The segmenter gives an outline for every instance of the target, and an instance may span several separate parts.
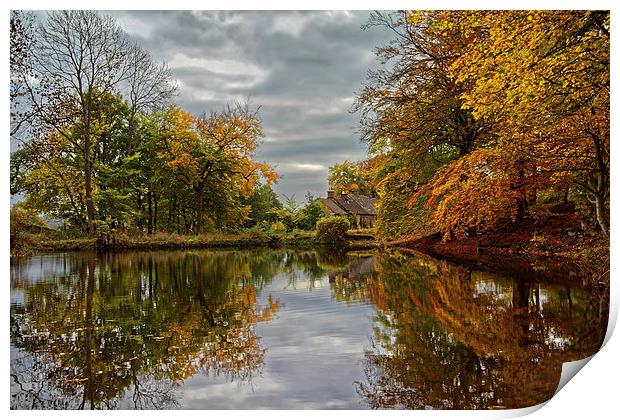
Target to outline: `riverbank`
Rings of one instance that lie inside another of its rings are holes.
[[[22,238],[23,244],[11,256],[22,256],[48,252],[62,252],[102,250],[168,250],[179,249],[224,248],[284,247],[298,249],[307,249],[324,245],[315,239],[315,231],[298,231],[282,233],[270,233],[258,231],[249,231],[235,234],[215,233],[208,233],[200,235],[180,235],[172,233],[156,233],[149,235],[143,234],[131,235],[119,233],[97,237],[66,238],[56,237],[48,233],[28,234]],[[347,237],[345,242],[338,248],[346,250],[358,250],[378,248],[379,244],[375,241],[373,236],[367,232],[360,232],[352,231]]]
[[[609,279],[610,251],[609,238],[602,233],[582,227],[580,220],[575,214],[570,212],[551,216],[543,220],[527,219],[523,223],[500,228],[482,235],[443,241],[440,234],[434,234],[429,236],[404,238],[391,242],[389,246],[416,250],[428,255],[464,263],[483,265],[494,270],[508,267],[498,267],[498,263],[504,266],[508,260],[519,261],[531,266],[542,265],[549,266],[550,262],[561,265],[573,267],[586,275],[594,283],[600,282],[608,283]],[[516,270],[522,264],[515,264]]]

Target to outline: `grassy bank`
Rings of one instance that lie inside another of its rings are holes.
[[[47,252],[61,252],[95,250],[141,250],[207,248],[220,248],[287,247],[301,249],[305,249],[323,245],[315,237],[315,231],[298,231],[282,233],[255,231],[248,231],[234,234],[218,233],[207,233],[199,235],[180,235],[172,233],[136,234],[132,235],[121,233],[99,237],[65,238],[50,233],[28,234],[23,235],[20,239],[22,243],[12,252],[12,256],[19,256],[30,255]],[[343,245],[346,249],[357,250],[379,247],[369,231],[352,231]]]

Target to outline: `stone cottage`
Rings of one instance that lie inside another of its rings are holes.
[[[377,200],[376,198],[359,194],[356,190],[348,193],[342,193],[337,195],[332,191],[328,191],[327,198],[320,198],[318,199],[323,205],[328,216],[347,216],[352,223],[352,228],[372,228],[376,220],[376,211],[375,207]]]

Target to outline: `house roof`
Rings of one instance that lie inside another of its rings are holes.
[[[358,194],[359,193],[350,193],[348,194],[342,194],[339,196],[335,196],[332,198],[320,198],[321,202],[333,213],[337,215],[347,214],[368,215],[376,215],[375,204],[377,200],[374,198]]]
[[[347,211],[342,208],[331,198],[319,198],[319,199],[333,214],[338,215],[342,215],[347,214]]]

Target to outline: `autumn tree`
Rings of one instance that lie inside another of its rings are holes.
[[[44,141],[32,141],[12,154],[15,177],[12,181],[14,192],[25,192],[24,206],[31,209],[45,213],[48,217],[65,219],[67,226],[83,228],[87,225],[84,181],[81,162],[74,159],[74,145],[65,138],[57,134],[53,134]]]
[[[384,143],[393,148],[399,147],[411,155],[412,164],[423,161],[426,155],[443,152],[447,147],[459,157],[469,153],[490,134],[489,125],[475,119],[469,110],[463,109],[461,96],[468,88],[468,84],[455,80],[450,73],[450,66],[467,48],[470,36],[457,29],[451,30],[440,29],[435,23],[440,12],[398,12],[382,13],[376,12],[371,15],[367,27],[377,27],[389,29],[394,35],[394,39],[386,45],[377,48],[376,53],[383,67],[369,73],[369,79],[357,97],[354,110],[361,112],[361,135],[371,146]],[[450,12],[458,15],[462,12]]]
[[[487,229],[497,225],[499,219],[521,222],[527,215],[529,202],[535,199],[537,192],[552,188],[566,189],[569,179],[592,200],[600,229],[608,232],[609,207],[609,12],[499,11],[416,11],[373,15],[370,24],[393,28],[396,40],[378,51],[389,65],[374,74],[358,98],[357,107],[362,113],[362,134],[369,143],[371,151],[382,150],[389,158],[377,183],[380,200],[378,227],[398,236],[429,216],[446,237],[465,234],[468,229]]]
[[[251,195],[255,182],[261,178],[269,185],[277,179],[277,175],[270,166],[253,160],[255,150],[262,135],[261,122],[256,112],[252,111],[246,106],[237,105],[198,119],[175,107],[169,109],[168,121],[162,128],[162,137],[163,146],[160,155],[165,161],[165,166],[169,169],[176,179],[192,191],[195,198],[195,232],[202,232],[205,227],[205,214],[207,209],[213,214],[223,210],[232,211],[237,197]],[[247,218],[247,209],[232,216],[240,223]]]
[[[444,239],[463,238],[472,230],[488,231],[507,221],[521,221],[524,215],[527,198],[535,195],[538,189],[548,188],[551,183],[548,177],[538,172],[526,172],[522,161],[495,149],[479,149],[442,167],[431,181],[417,189],[408,201],[408,207],[413,207],[421,198],[427,207],[431,209],[431,219],[436,227],[442,232]]]
[[[63,132],[36,130],[37,137],[31,136],[12,156],[12,191],[25,193],[24,205],[53,217],[65,220],[66,225],[81,230],[87,229],[86,187],[83,175],[84,159],[80,141],[84,134],[84,128],[81,123],[63,125]],[[95,222],[99,228],[102,223],[117,224],[126,222],[135,216],[136,212],[132,203],[133,188],[141,181],[135,170],[131,172],[131,157],[125,156],[125,144],[127,137],[126,123],[128,115],[128,106],[119,95],[108,94],[104,95],[97,95],[97,101],[93,103],[90,115],[92,129],[90,134],[94,140],[90,155],[93,183],[92,196],[94,204],[98,211],[98,217]]]
[[[496,120],[501,146],[520,154],[531,172],[539,170],[540,157],[547,162],[542,169],[550,174],[558,172],[569,172],[577,186],[585,189],[594,204],[598,223],[603,232],[608,233],[609,171],[609,76],[610,52],[609,11],[481,11],[468,14],[458,22],[446,12],[440,20],[443,28],[457,27],[479,40],[453,62],[450,70],[458,82],[470,84],[470,89],[462,94],[464,105],[479,120]]]
[[[407,204],[419,185],[427,182],[441,166],[493,141],[494,137],[490,122],[476,120],[470,110],[463,109],[462,93],[468,90],[470,82],[459,82],[450,75],[450,66],[466,49],[473,36],[464,33],[457,27],[451,30],[444,30],[435,23],[442,12],[403,12],[373,13],[366,27],[386,28],[394,34],[394,39],[386,45],[379,47],[376,53],[382,66],[378,70],[370,72],[368,80],[358,95],[353,109],[361,114],[360,126],[362,137],[368,144],[371,155],[381,156],[373,172],[373,181],[379,199],[377,228],[381,237],[392,237],[410,233],[426,225],[426,211],[421,207],[412,211]],[[459,15],[466,12],[451,12]]]
[[[336,194],[347,193],[356,191],[362,194],[370,194],[372,188],[369,175],[363,166],[361,162],[352,162],[346,159],[344,162],[333,165],[329,167],[328,181],[329,187]]]
[[[98,128],[95,122],[96,109],[108,96],[126,92],[130,107],[127,149],[131,151],[131,137],[134,119],[138,111],[144,112],[162,104],[175,92],[169,71],[164,64],[158,65],[137,45],[129,41],[127,36],[112,17],[91,11],[59,11],[48,13],[44,21],[33,33],[33,45],[31,57],[19,57],[18,62],[31,63],[27,65],[30,77],[23,77],[11,86],[21,86],[28,99],[28,113],[35,128],[34,137],[43,138],[58,134],[74,146],[77,160],[81,160],[84,183],[84,200],[88,233],[94,233],[97,214],[94,192],[97,188],[93,179],[94,154],[99,140],[96,135]],[[16,36],[14,55],[26,54],[27,48],[19,46],[20,37]],[[14,24],[16,35],[22,26]],[[74,136],[79,130],[80,136]]]
[[[127,68],[125,62],[129,42],[118,25],[111,17],[88,11],[61,11],[49,13],[44,24],[39,28],[34,56],[34,67],[40,86],[31,90],[39,120],[72,143],[80,150],[83,158],[83,165],[85,192],[85,202],[89,232],[94,234],[94,222],[96,215],[92,194],[92,161],[91,150],[93,146],[92,123],[93,104],[103,95],[113,92],[126,77]],[[84,128],[81,137],[77,140],[67,132],[65,127],[55,117],[50,105],[59,100],[51,96],[61,95],[63,102],[74,104],[76,114],[71,117]],[[40,94],[35,98],[35,92]]]

